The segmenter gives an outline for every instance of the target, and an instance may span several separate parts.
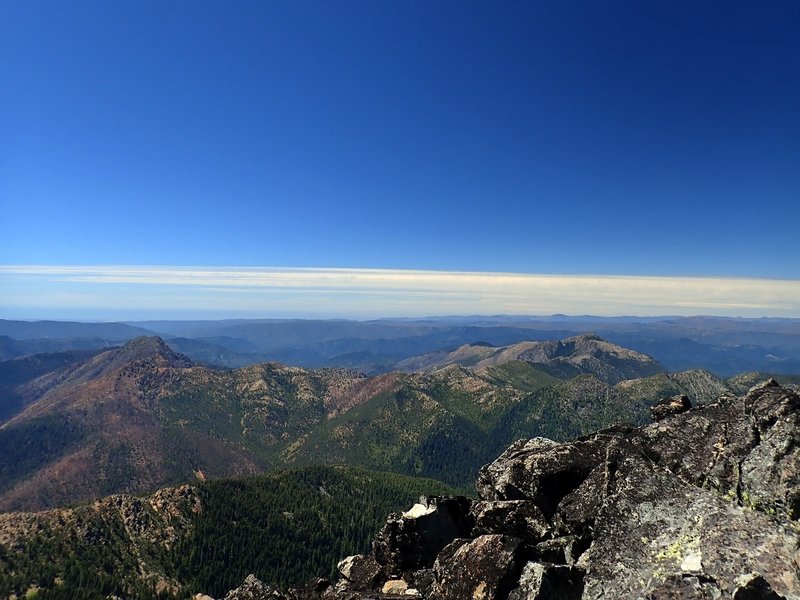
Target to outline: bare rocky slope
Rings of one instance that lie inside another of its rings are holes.
[[[480,471],[476,485],[480,497],[424,497],[406,513],[392,515],[375,538],[370,554],[346,557],[339,563],[339,581],[315,580],[303,589],[282,593],[251,577],[224,600],[425,598],[431,600],[514,600],[531,599],[670,598],[799,599],[800,589],[800,395],[770,379],[740,397],[728,393],[708,405],[691,408],[687,397],[670,397],[653,408],[654,423],[639,427],[614,427],[562,444],[541,438],[517,442]]]
[[[468,344],[450,352],[437,352],[411,358],[399,363],[398,368],[403,371],[434,371],[450,365],[461,365],[479,373],[491,367],[514,361],[532,364],[559,378],[566,378],[584,374],[592,374],[612,384],[629,379],[644,377],[664,372],[663,366],[649,356],[608,342],[593,334],[585,334],[560,340],[526,341],[506,346],[497,347],[484,343]]]

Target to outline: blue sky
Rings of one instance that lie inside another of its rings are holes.
[[[771,279],[800,280],[800,5],[795,2],[326,2],[74,2],[2,2],[0,14],[0,265],[116,265],[386,269],[562,275]],[[0,273],[0,296],[19,298],[57,293],[41,276]],[[15,313],[20,307],[0,298],[0,312]],[[85,296],[101,293],[91,285],[80,292]]]

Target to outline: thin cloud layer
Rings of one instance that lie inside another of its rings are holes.
[[[164,267],[136,266],[0,266],[0,308],[7,316],[37,318],[88,315],[95,311],[118,313],[120,318],[187,313],[215,316],[331,316],[359,318],[453,314],[574,314],[619,315],[712,314],[724,316],[771,316],[800,317],[800,281],[771,279],[660,277],[596,275],[555,275],[367,269]]]

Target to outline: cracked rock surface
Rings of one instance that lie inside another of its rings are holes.
[[[341,562],[339,582],[319,580],[282,594],[263,585],[263,596],[230,596],[236,598],[299,600],[351,600],[415,598],[434,600],[538,600],[699,598],[749,600],[800,599],[800,396],[770,380],[751,389],[743,398],[727,395],[710,404],[690,409],[680,398],[666,399],[654,413],[655,423],[637,428],[618,426],[561,445],[541,438],[517,442],[480,471],[476,485],[480,500],[457,497],[424,498],[407,513],[391,515],[374,542],[371,555],[348,557]]]

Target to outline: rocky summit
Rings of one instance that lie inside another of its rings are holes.
[[[375,538],[370,554],[345,557],[339,564],[339,581],[314,580],[302,589],[281,593],[249,576],[242,587],[227,594],[226,600],[308,600],[315,599],[348,600],[422,598],[433,600],[557,600],[615,598],[799,599],[800,589],[800,395],[770,380],[751,389],[745,396],[724,395],[711,404],[690,408],[685,398],[670,398],[653,414],[658,420],[641,427],[615,427],[563,444],[540,438],[517,442],[479,473],[476,486],[480,497],[425,497],[403,514],[393,514]]]

